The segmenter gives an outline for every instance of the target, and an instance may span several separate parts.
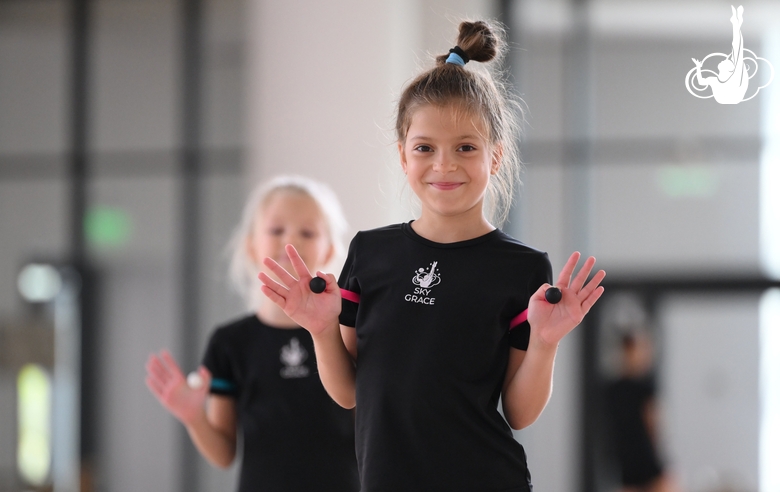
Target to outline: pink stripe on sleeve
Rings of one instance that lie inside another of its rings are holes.
[[[355,303],[359,303],[360,301],[360,295],[354,292],[346,290],[347,289],[341,289],[341,294],[342,298]]]
[[[527,321],[528,315],[528,310],[526,309],[511,320],[509,329],[512,330],[512,329],[526,321]]]

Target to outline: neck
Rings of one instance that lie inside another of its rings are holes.
[[[297,328],[300,326],[289,318],[280,307],[268,299],[264,299],[260,307],[256,312],[258,319],[266,325],[276,328]]]
[[[477,214],[471,211],[453,216],[445,216],[423,212],[420,218],[412,223],[413,230],[419,235],[431,241],[442,243],[452,243],[477,238],[496,229],[483,215],[480,207]]]

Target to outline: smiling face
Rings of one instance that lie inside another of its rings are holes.
[[[454,105],[441,106],[423,105],[414,111],[404,142],[398,144],[403,168],[410,186],[423,205],[420,220],[444,218],[463,218],[467,220],[482,220],[482,206],[491,175],[497,172],[501,158],[491,143],[481,119]]]
[[[254,223],[252,233],[247,239],[247,247],[250,258],[258,266],[262,265],[262,260],[266,257],[272,258],[284,268],[295,275],[285,250],[285,245],[292,244],[301,256],[304,262],[313,274],[330,260],[333,253],[333,247],[329,237],[326,221],[319,207],[311,197],[304,193],[291,190],[279,190],[272,193],[261,206]],[[274,278],[272,273],[262,266],[262,270]]]

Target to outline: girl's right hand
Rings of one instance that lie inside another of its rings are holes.
[[[318,272],[318,276],[326,280],[326,287],[324,292],[317,294],[312,292],[309,286],[312,276],[302,259],[294,247],[288,243],[286,251],[298,278],[294,276],[270,258],[264,258],[263,263],[279,279],[279,283],[263,272],[258,275],[263,284],[261,290],[268,298],[281,307],[287,316],[314,335],[320,334],[330,327],[338,326],[338,317],[341,311],[341,295],[340,290],[334,275]]]
[[[147,373],[146,384],[163,406],[185,425],[189,425],[205,415],[204,404],[209,392],[211,381],[211,374],[205,367],[201,366],[198,371],[202,384],[197,388],[192,388],[188,385],[185,377],[180,368],[171,355],[166,349],[159,354],[151,354],[146,365]]]

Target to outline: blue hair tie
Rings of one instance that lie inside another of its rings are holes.
[[[448,57],[445,62],[446,63],[457,64],[455,65],[464,66],[465,62],[458,54],[454,53],[450,53]]]
[[[455,46],[455,47],[449,50],[449,55],[445,62],[446,63],[457,64],[455,65],[464,66],[469,60],[469,58],[463,50],[459,46]]]

